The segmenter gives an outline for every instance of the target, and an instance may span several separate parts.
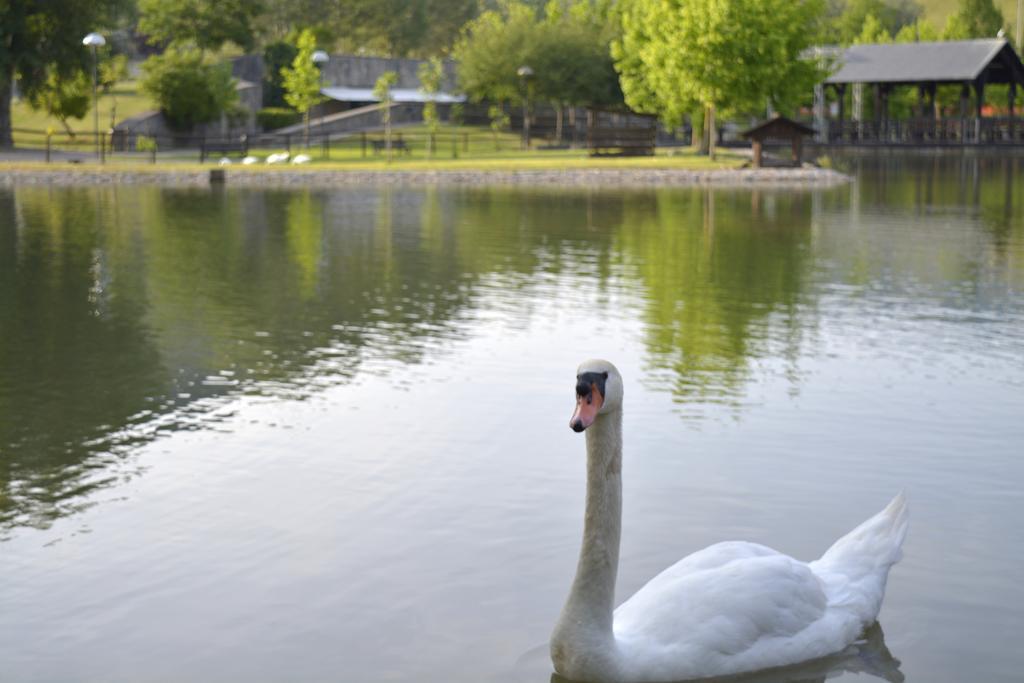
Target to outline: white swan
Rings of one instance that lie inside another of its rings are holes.
[[[907,525],[907,509],[902,492],[882,511],[837,541],[820,559],[806,564],[756,543],[722,542],[684,558],[651,580],[613,612],[621,523],[622,378],[608,361],[590,360],[579,366],[576,385],[577,405],[569,425],[577,432],[587,430],[587,490],[583,540],[576,576],[549,644],[555,671],[567,679],[600,683],[655,683],[728,675],[799,663],[842,651],[876,620],[883,597],[889,568],[899,560]]]

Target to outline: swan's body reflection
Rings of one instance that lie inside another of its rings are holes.
[[[857,640],[843,651],[834,655],[796,665],[776,668],[733,676],[699,679],[700,683],[820,683],[846,673],[863,674],[892,683],[902,683],[904,676],[900,670],[900,661],[893,656],[886,646],[881,626],[877,622],[866,630],[861,639]],[[553,672],[550,683],[582,683],[568,680]]]

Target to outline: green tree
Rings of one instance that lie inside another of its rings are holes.
[[[114,26],[128,4],[127,0],[50,0],[43,2],[36,0],[0,0],[0,147],[13,145],[11,130],[11,100],[16,77],[22,94],[30,99],[35,91],[46,88],[51,74],[62,80],[90,68],[91,55],[81,42],[83,35],[89,31]]]
[[[321,0],[262,0],[265,8],[258,21],[262,34],[276,40],[287,39],[295,26],[309,27],[317,34],[319,43],[342,51],[393,56],[424,56],[438,54],[448,50],[456,39],[462,26],[477,15],[479,7],[478,0],[334,0],[325,3]]]
[[[956,11],[948,19],[942,34],[943,40],[962,40],[978,38],[994,38],[1000,29],[1005,28],[1005,21],[1002,13],[992,0],[959,0]]]
[[[589,0],[572,0],[566,4],[551,0],[547,6],[544,20],[537,26],[537,38],[528,61],[535,70],[534,89],[538,98],[549,102],[556,110],[556,138],[561,140],[562,114],[565,105],[580,106],[598,105],[603,106],[622,105],[623,97],[611,53],[610,43],[617,34],[617,22],[605,5],[595,5]]]
[[[161,45],[191,45],[203,50],[214,50],[229,42],[248,50],[254,46],[254,21],[263,9],[261,0],[138,0],[140,16],[137,30],[147,35],[150,43]]]
[[[91,89],[92,85],[90,76],[85,71],[76,71],[65,77],[59,76],[56,69],[51,69],[44,85],[33,91],[28,100],[33,109],[42,111],[59,120],[69,137],[74,138],[75,134],[68,123],[68,118],[81,119],[88,113],[91,101]]]
[[[382,119],[385,127],[385,142],[387,159],[390,163],[392,156],[391,133],[391,89],[398,81],[397,73],[393,71],[384,71],[377,80],[373,89],[373,96],[381,102]]]
[[[440,123],[436,101],[433,99],[441,90],[444,73],[444,65],[441,57],[434,57],[420,64],[417,73],[422,89],[427,96],[427,100],[423,107],[423,120],[430,134],[428,141],[428,153],[431,157],[434,153],[435,137],[439,129]]]
[[[610,43],[616,22],[605,5],[576,0],[564,4],[549,2],[544,16],[533,6],[512,0],[501,4],[499,9],[486,11],[467,25],[452,54],[459,62],[459,86],[475,101],[510,102],[522,97],[522,83],[516,72],[520,66],[529,65],[535,74],[530,85],[532,98],[548,102],[555,108],[559,128],[563,106],[622,103],[622,95],[610,51]]]
[[[311,59],[316,47],[316,37],[309,29],[302,31],[297,40],[297,51],[290,67],[281,69],[282,83],[285,92],[284,99],[291,106],[305,116],[305,145],[309,147],[309,110],[324,99],[320,92],[320,71]]]
[[[228,64],[213,63],[196,49],[182,48],[172,48],[157,56],[150,57],[143,65],[142,89],[156,100],[171,126],[180,130],[188,130],[196,124],[214,120],[229,109],[238,99]]]
[[[782,112],[796,105],[823,75],[816,58],[806,56],[825,5],[818,0],[638,0],[624,9],[623,38],[615,43],[613,55],[628,67],[620,72],[627,103],[633,108],[657,114],[670,125],[678,125],[685,113],[701,106],[707,113],[707,129],[713,131],[715,113],[734,114],[763,110],[766,101]],[[643,84],[626,83],[630,79],[642,79]],[[640,92],[641,98],[631,99],[632,92]]]
[[[922,18],[913,23],[903,26],[897,33],[894,38],[895,42],[899,43],[920,42],[934,42],[940,40],[940,34],[932,23]]]
[[[872,44],[889,43],[893,42],[893,38],[886,27],[882,23],[874,14],[869,14],[865,19],[860,34],[854,38],[854,44]]]
[[[128,79],[130,75],[128,67],[128,57],[122,53],[117,55],[110,55],[100,61],[98,67],[98,77],[97,81],[99,93],[105,96],[112,96],[110,111],[110,129],[114,127],[117,121],[117,109],[118,103],[114,87],[118,83]]]
[[[536,10],[520,2],[512,1],[503,4],[500,10],[488,10],[467,24],[453,51],[453,56],[459,64],[458,76],[459,86],[474,101],[508,102],[519,98],[521,87],[517,69],[530,61],[536,55],[535,48],[538,32]]]
[[[838,35],[838,43],[845,45],[853,44],[864,31],[864,26],[869,16],[873,16],[875,20],[881,24],[889,35],[894,35],[905,26],[912,24],[920,18],[922,8],[911,0],[846,0],[842,2],[835,2],[830,5],[831,24],[824,39],[835,40],[834,36]]]
[[[491,104],[488,109],[488,114],[496,151],[500,151],[500,138],[499,136],[502,131],[507,130],[510,124],[510,118],[502,105],[496,104]]]

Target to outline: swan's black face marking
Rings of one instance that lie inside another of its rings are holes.
[[[585,397],[590,394],[595,387],[603,398],[606,394],[606,383],[608,376],[608,372],[586,372],[578,375],[576,389],[577,396]]]
[[[592,424],[603,404],[606,391],[607,372],[587,372],[578,375],[576,389],[577,398],[575,411],[570,421],[570,427],[578,433],[583,431]]]

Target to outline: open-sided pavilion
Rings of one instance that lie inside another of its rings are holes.
[[[966,143],[996,144],[1001,143],[1024,144],[1024,130],[1015,108],[1018,87],[1024,87],[1024,65],[1008,41],[1002,38],[974,40],[857,45],[828,51],[835,59],[836,69],[825,81],[825,86],[834,88],[838,96],[838,120],[830,123],[828,138],[830,142],[895,144]],[[910,119],[896,120],[889,116],[889,99],[896,88],[917,88],[917,100],[914,115]],[[1007,116],[982,116],[986,86],[1007,85]],[[959,116],[943,117],[936,100],[937,88],[944,85],[960,86]],[[870,87],[874,97],[873,120],[865,121],[861,115],[864,85]],[[853,86],[853,121],[847,121],[844,103],[847,88]]]

